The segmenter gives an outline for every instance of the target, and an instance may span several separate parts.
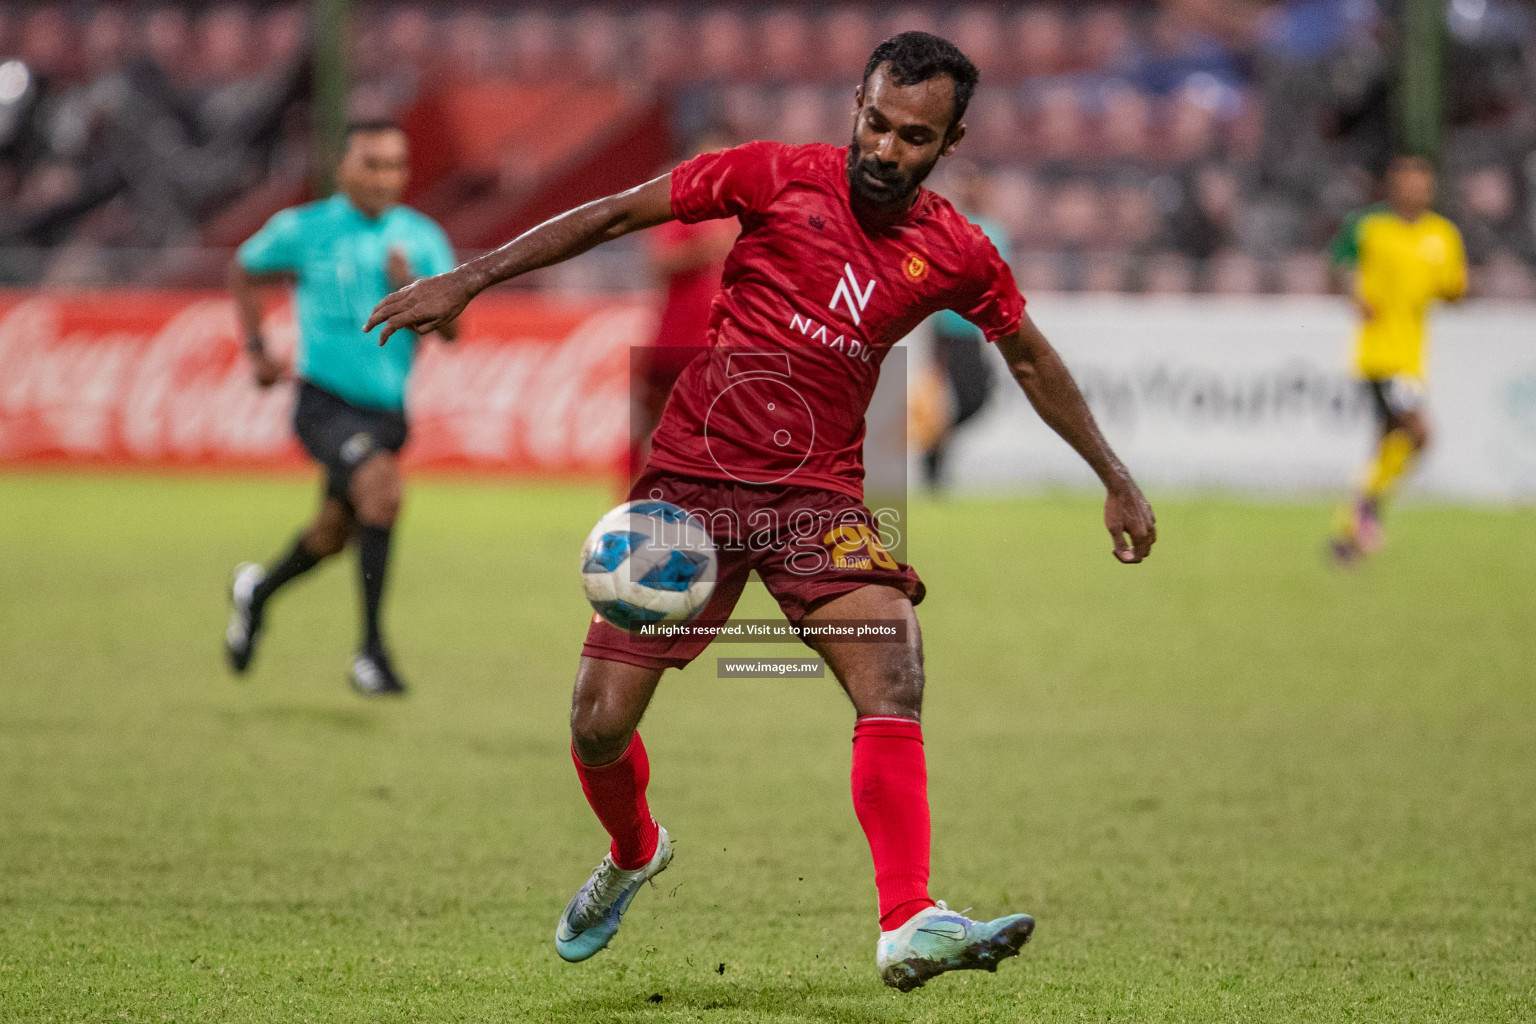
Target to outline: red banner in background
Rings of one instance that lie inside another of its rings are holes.
[[[302,457],[290,425],[294,386],[287,382],[264,392],[256,386],[241,348],[232,302],[219,293],[113,291],[88,293],[0,292],[0,462],[64,462],[174,466],[272,466],[297,463]],[[413,436],[404,453],[408,465],[530,472],[610,472],[620,465],[627,445],[629,347],[649,342],[654,316],[649,303],[627,299],[572,303],[528,296],[492,294],[478,299],[466,315],[463,336],[454,346],[430,340],[419,355],[409,397]],[[290,356],[295,338],[291,310],[286,301],[267,315],[267,337],[275,352]]]

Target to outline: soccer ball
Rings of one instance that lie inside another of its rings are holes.
[[[696,616],[708,602],[715,585],[717,566],[716,549],[701,520],[674,504],[656,499],[627,502],[606,513],[591,531],[582,549],[581,568],[584,593],[598,614],[614,626],[632,632],[649,623],[684,622]]]

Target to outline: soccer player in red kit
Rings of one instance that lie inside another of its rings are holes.
[[[664,298],[652,346],[634,351],[632,366],[631,448],[626,482],[633,482],[643,467],[651,438],[666,402],[682,371],[709,345],[710,312],[720,288],[725,260],[737,237],[736,226],[728,221],[686,222],[674,219],[649,231],[650,261],[657,278],[665,284]],[[692,150],[695,157],[726,148],[727,144],[706,136]]]
[[[879,901],[878,969],[887,985],[906,991],[949,969],[991,968],[1023,947],[1035,924],[1026,914],[979,922],[949,910],[928,895],[930,827],[920,713],[924,680],[920,634],[913,609],[925,592],[915,571],[890,556],[862,499],[864,417],[884,354],[925,317],[947,307],[976,324],[999,349],[1036,411],[1087,460],[1107,488],[1103,517],[1120,562],[1140,562],[1156,539],[1153,513],[1137,486],[1103,438],[1066,368],[1027,314],[1010,272],[984,234],[920,182],[964,137],[963,114],[977,82],[976,68],[951,43],[926,33],[907,31],[875,48],[858,91],[851,146],[754,144],[692,159],[662,178],[558,216],[482,258],[399,291],[377,306],[367,326],[424,331],[453,318],[487,285],[576,255],[604,241],[667,221],[736,218],[742,227],[711,314],[711,348],[684,371],[656,429],[650,461],[630,497],[665,499],[701,516],[720,551],[719,577],[705,618],[728,616],[750,570],[756,570],[789,619],[810,629],[827,620],[893,620],[906,624],[900,642],[808,641],[832,669],[855,709],[851,774],[854,807],[871,849]],[[585,795],[612,840],[610,852],[566,908],[557,926],[556,949],[565,960],[583,960],[607,945],[640,885],[667,867],[673,848],[645,800],[650,764],[636,728],[665,668],[686,665],[708,640],[641,638],[595,619],[589,630],[572,697],[572,755]]]

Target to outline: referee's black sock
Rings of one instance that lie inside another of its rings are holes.
[[[259,608],[271,595],[288,582],[310,570],[323,559],[305,548],[302,533],[293,543],[291,549],[279,562],[267,569],[264,580],[254,588],[252,595],[253,607]]]
[[[385,584],[392,528],[358,523],[356,535],[365,615],[365,648],[371,650],[380,648],[382,644],[379,619]]]

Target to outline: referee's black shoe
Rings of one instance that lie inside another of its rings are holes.
[[[407,692],[407,688],[395,672],[387,653],[381,646],[372,646],[360,651],[354,659],[349,675],[349,681],[352,687],[359,695],[367,697],[402,696]]]
[[[230,591],[231,611],[225,634],[225,649],[230,666],[236,674],[243,674],[248,670],[262,626],[262,606],[254,600],[254,591],[265,579],[265,569],[254,563],[241,563],[236,568]]]

